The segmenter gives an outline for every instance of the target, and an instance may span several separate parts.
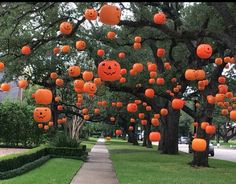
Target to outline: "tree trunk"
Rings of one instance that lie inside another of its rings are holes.
[[[150,119],[148,116],[148,122],[146,126],[144,126],[144,133],[143,142],[143,146],[146,146],[148,148],[152,148],[152,143],[149,139],[149,135],[151,131],[151,126]]]
[[[178,154],[178,130],[180,114],[180,112],[181,111],[172,109],[171,104],[171,102],[170,101],[168,106],[169,106],[168,110],[169,112],[167,116],[167,117],[162,118],[163,121],[161,125],[161,139],[159,143],[158,150],[161,150],[163,154]]]

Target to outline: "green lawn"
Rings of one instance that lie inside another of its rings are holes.
[[[236,140],[229,140],[228,143],[226,143],[221,140],[220,143],[220,147],[223,148],[227,148],[236,149]],[[213,143],[216,147],[217,144],[215,140],[214,140],[210,142],[214,142]]]
[[[19,176],[6,180],[1,180],[0,183],[3,184],[69,184],[71,180],[81,166],[83,161],[72,159],[53,158],[55,159],[51,159],[47,162],[41,166],[29,172]]]
[[[236,183],[236,179],[235,175],[236,171],[236,163],[212,159],[209,160],[210,168],[194,168],[186,164],[191,160],[192,156],[184,153],[177,155],[166,155],[158,153],[156,149],[145,148],[141,146],[134,146],[124,141],[120,140],[112,139],[112,141],[107,141],[106,143],[111,154],[111,158],[119,180],[120,184],[187,184],[185,183],[194,184],[231,184]]]
[[[98,138],[91,137],[90,136],[88,140],[83,140],[81,144],[84,145],[86,145],[87,151],[90,151],[92,148],[96,143]]]

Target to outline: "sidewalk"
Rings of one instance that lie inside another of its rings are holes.
[[[119,183],[112,165],[112,161],[109,158],[109,153],[105,145],[105,140],[101,138],[99,138],[97,143],[96,144],[89,153],[88,159],[74,177],[71,183],[72,184],[119,184]]]

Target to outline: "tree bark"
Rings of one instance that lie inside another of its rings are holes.
[[[176,110],[172,109],[171,104],[171,102],[169,102],[168,109],[169,112],[166,118],[165,116],[163,119],[164,120],[161,125],[161,139],[159,143],[158,150],[161,150],[163,154],[178,154],[178,130],[180,114],[180,110]]]

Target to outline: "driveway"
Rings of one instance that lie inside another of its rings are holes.
[[[236,162],[236,149],[227,149],[214,147],[214,153],[215,153],[214,157],[208,157],[211,158],[223,160],[225,160],[229,161]],[[179,144],[179,151],[185,152],[188,153],[188,145],[186,144]]]

